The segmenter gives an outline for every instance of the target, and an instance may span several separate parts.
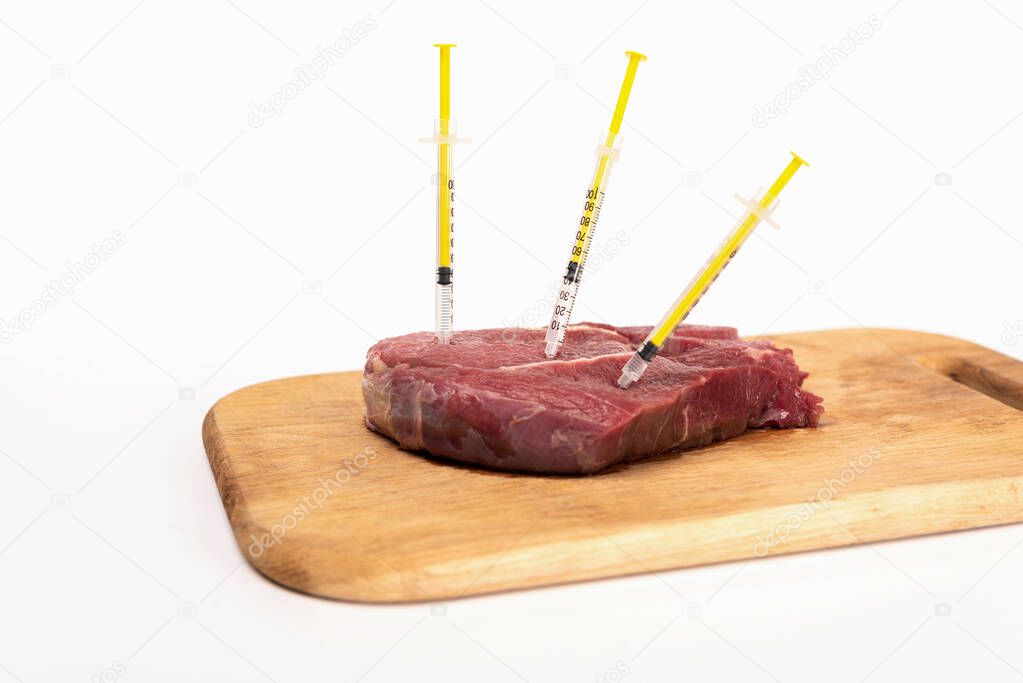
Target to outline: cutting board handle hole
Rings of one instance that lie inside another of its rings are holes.
[[[1015,409],[1023,411],[1023,384],[989,369],[973,361],[960,357],[947,357],[925,356],[917,358],[918,364]]]

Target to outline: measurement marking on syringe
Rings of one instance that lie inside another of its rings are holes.
[[[594,201],[595,191],[592,189],[587,192],[586,204],[576,237],[577,243],[566,271],[553,313],[549,329],[558,332],[566,326],[571,317],[579,287],[582,283],[593,235],[599,219],[601,209],[606,193],[601,190],[596,190],[596,201]],[[563,334],[559,336],[563,339]]]
[[[601,145],[597,149],[597,161],[592,180],[588,187],[583,209],[576,231],[569,259],[545,338],[545,356],[554,358],[564,341],[567,326],[570,320],[603,203],[606,196],[606,187],[611,169],[616,160],[618,151],[615,145],[639,62],[646,59],[642,54],[627,51],[629,62],[609,129]]]

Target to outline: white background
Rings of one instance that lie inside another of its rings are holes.
[[[357,368],[373,340],[433,325],[433,220],[430,135],[436,109],[436,42],[454,41],[453,115],[472,144],[458,149],[457,316],[460,328],[522,323],[534,317],[565,258],[599,135],[606,129],[629,49],[645,52],[626,117],[622,157],[611,183],[595,247],[629,241],[587,279],[576,318],[652,324],[734,222],[733,191],[748,195],[773,180],[795,149],[811,163],[787,188],[776,215],[783,230],[760,229],[690,321],[738,325],[744,334],[855,326],[904,327],[956,335],[1023,358],[1019,149],[1023,141],[1023,9],[1009,1],[835,3],[457,2],[272,3],[259,0],[105,2],[0,5],[0,319],[14,319],[98,243],[119,231],[127,241],[0,347],[0,681],[331,680],[594,681],[617,665],[628,669],[625,680],[906,680],[1015,680],[1021,676],[1023,529],[1016,526],[451,602],[445,606],[366,607],[304,597],[269,583],[244,564],[226,522],[200,442],[200,419],[217,398],[244,385],[279,376]],[[369,14],[376,28],[260,127],[249,126],[250,104],[266,101],[302,66]],[[771,100],[873,14],[879,27],[763,128],[752,125],[754,106]]]

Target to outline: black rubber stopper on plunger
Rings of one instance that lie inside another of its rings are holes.
[[[659,347],[651,342],[647,342],[637,351],[638,355],[646,361],[649,362],[656,356],[659,351]]]

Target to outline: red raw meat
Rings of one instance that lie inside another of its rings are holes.
[[[664,345],[641,379],[625,391],[615,385],[622,366],[649,332],[650,327],[613,327],[590,322],[570,327],[557,360],[544,357],[544,329],[507,328],[457,332],[451,344],[439,345],[433,333],[423,332],[382,340],[368,351],[363,381],[367,426],[397,441],[401,447],[498,469],[539,473],[585,474],[662,452],[700,446],[739,435],[750,427],[815,427],[823,410],[820,397],[800,389],[806,374],[798,369],[790,349],[777,349],[767,341],[741,341],[734,328],[682,325]]]

